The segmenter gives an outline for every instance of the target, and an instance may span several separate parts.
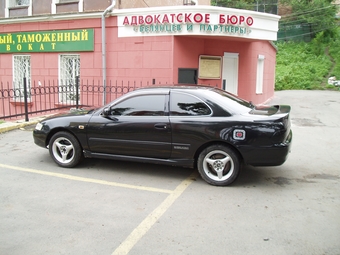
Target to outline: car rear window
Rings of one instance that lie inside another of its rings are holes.
[[[205,96],[224,109],[228,112],[233,114],[237,113],[239,114],[246,113],[250,112],[253,108],[254,107],[251,102],[249,102],[234,95],[222,90],[218,89],[214,89],[212,90],[208,90],[204,92]]]
[[[203,102],[203,101],[194,96],[185,93],[173,92],[172,92],[170,96],[170,115],[173,116],[199,116],[210,115],[212,112],[208,105]]]

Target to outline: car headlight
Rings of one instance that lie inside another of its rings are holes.
[[[38,124],[37,122],[35,129],[38,130],[42,130],[43,126],[43,124],[39,122]]]

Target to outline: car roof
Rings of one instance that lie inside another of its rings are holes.
[[[205,89],[212,90],[215,88],[210,86],[205,85],[189,84],[175,84],[173,85],[154,85],[147,87],[138,88],[134,91],[141,90],[169,90],[173,89],[188,90],[192,90]]]
[[[234,95],[220,89],[220,88],[205,85],[187,84],[176,84],[174,85],[154,85],[147,87],[136,88],[136,89],[111,102],[113,106],[121,101],[123,101],[127,97],[137,95],[152,95],[161,94],[166,95],[170,93],[170,91],[175,91],[190,92],[194,95],[199,95],[204,98],[208,99],[210,105],[212,102],[214,105],[218,105],[232,114],[239,113],[248,112],[250,107],[245,107],[240,105],[242,104],[237,101],[242,101],[241,99]],[[221,95],[222,90],[225,95],[226,93],[231,100],[226,103],[225,98],[216,95]],[[214,96],[211,92],[218,92]]]
[[[110,101],[110,105],[114,105],[124,100],[128,97],[138,95],[144,95],[161,94],[165,95],[170,93],[169,92],[172,90],[182,91],[201,92],[200,94],[204,94],[203,92],[207,90],[214,90],[215,88],[204,85],[188,84],[180,84],[176,85],[154,85],[147,87],[143,87],[137,88],[134,90],[121,96],[115,100],[111,102]]]

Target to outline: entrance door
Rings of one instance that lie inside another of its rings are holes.
[[[239,53],[229,53],[225,52],[223,58],[222,80],[222,88],[227,91],[233,94],[237,95],[238,93],[238,63]]]

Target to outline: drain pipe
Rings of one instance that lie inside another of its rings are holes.
[[[106,103],[106,62],[106,28],[105,17],[107,13],[111,12],[114,7],[116,3],[116,0],[113,0],[111,5],[102,13],[102,68],[103,86],[104,89],[103,94],[103,105],[107,104]]]

